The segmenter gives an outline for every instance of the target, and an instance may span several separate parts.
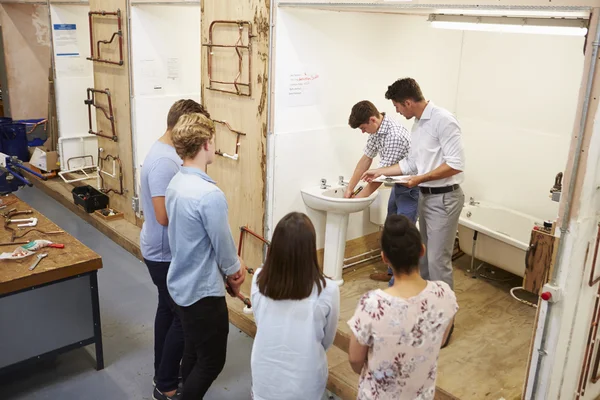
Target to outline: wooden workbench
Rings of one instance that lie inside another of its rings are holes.
[[[17,260],[0,260],[0,347],[0,374],[26,363],[33,362],[45,357],[50,357],[80,347],[95,344],[96,358],[96,367],[99,371],[104,367],[103,358],[97,276],[97,270],[103,267],[101,257],[67,233],[48,235],[33,231],[14,241],[44,239],[65,245],[64,249],[44,248],[35,252],[48,254],[32,272],[29,268],[35,260],[36,255]],[[36,228],[43,232],[60,231],[59,227],[24,202],[16,198],[16,202],[0,211],[2,213],[14,208],[18,210],[32,210],[33,214],[16,216],[15,218],[27,218],[34,217],[38,219]],[[0,243],[11,242],[11,233],[0,226]],[[2,245],[0,252],[11,252],[19,245]],[[32,228],[18,228],[12,223],[18,236]],[[0,224],[4,225],[4,218],[0,216]],[[1,199],[6,201],[7,197]]]

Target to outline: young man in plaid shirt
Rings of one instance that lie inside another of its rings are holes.
[[[360,130],[364,133],[369,134],[363,155],[358,162],[352,177],[345,192],[345,197],[350,198],[363,173],[370,169],[373,160],[378,154],[380,157],[379,168],[397,164],[408,155],[410,148],[410,134],[407,129],[377,110],[371,102],[365,100],[354,105],[348,122],[351,128]],[[419,192],[418,187],[408,188],[399,184],[394,184],[388,205],[388,214],[402,214],[416,224]],[[371,182],[355,197],[366,197],[373,193],[382,183]],[[392,270],[388,268],[388,274],[377,273],[371,274],[371,278],[377,280],[388,281],[393,284]]]

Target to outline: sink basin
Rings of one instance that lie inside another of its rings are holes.
[[[364,198],[355,198],[347,199],[343,197],[346,188],[341,186],[324,189],[317,186],[300,190],[305,205],[315,210],[326,212],[326,225],[323,270],[324,274],[329,278],[333,280],[339,285],[343,284],[342,274],[348,224],[349,214],[362,211],[368,207],[378,196],[378,191],[376,191],[369,196]]]
[[[335,213],[348,214],[362,211],[370,205],[374,201],[378,194],[377,190],[367,198],[354,198],[348,199],[344,198],[345,187],[338,187],[322,189],[318,186],[313,187],[301,190],[304,203],[309,207],[319,211],[323,211]]]

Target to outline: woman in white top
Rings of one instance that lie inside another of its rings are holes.
[[[251,356],[253,399],[258,400],[321,400],[325,391],[328,375],[326,351],[332,344],[336,333],[339,314],[339,288],[334,282],[324,277],[317,261],[315,230],[309,218],[303,213],[290,213],[279,222],[275,230],[264,266],[256,271],[252,283],[251,298],[257,329]]]

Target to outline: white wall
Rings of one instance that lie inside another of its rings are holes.
[[[387,87],[398,78],[410,76],[419,82],[427,98],[455,113],[462,124],[467,162],[465,189],[466,195],[491,201],[542,218],[554,218],[558,206],[547,197],[556,173],[564,169],[573,122],[583,62],[581,38],[452,31],[431,28],[425,17],[417,16],[279,9],[277,19],[275,90],[274,180],[272,225],[290,211],[306,211],[316,225],[319,248],[324,244],[324,214],[306,208],[301,198],[300,188],[319,184],[320,177],[336,184],[339,174],[349,179],[366,141],[366,136],[349,128],[346,122],[352,105],[366,98],[410,129],[413,123],[396,114],[390,101],[383,98]],[[314,77],[314,92],[309,91],[302,101],[291,100],[288,91],[290,74],[303,72]],[[373,232],[378,228],[369,222],[368,212],[351,215],[347,240]]]
[[[150,147],[165,131],[168,110],[175,101],[184,98],[189,98],[200,102],[201,53],[200,32],[200,4],[186,4],[184,5],[136,5],[131,8],[132,61],[133,73],[134,100],[132,104],[134,115],[132,127],[134,136],[135,159],[138,177],[141,165]]]
[[[542,219],[556,219],[559,204],[549,200],[549,191],[558,172],[564,171],[573,127],[584,61],[582,37],[465,32],[456,111],[462,126],[467,163],[464,188],[466,195],[491,201]]]

